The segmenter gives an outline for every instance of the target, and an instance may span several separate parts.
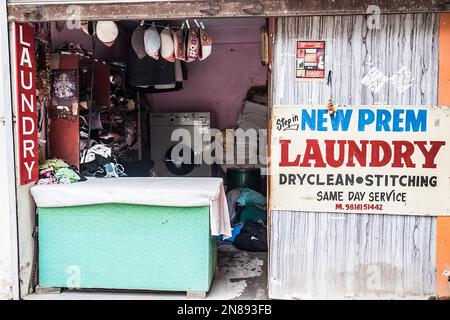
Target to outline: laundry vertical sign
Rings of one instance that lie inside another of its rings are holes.
[[[38,180],[39,176],[38,167],[37,119],[36,104],[36,70],[35,47],[34,28],[27,24],[15,23],[14,29],[15,35],[15,62],[16,84],[16,104],[17,108],[16,113],[16,117],[18,132],[18,138],[19,172],[20,184],[24,185]]]

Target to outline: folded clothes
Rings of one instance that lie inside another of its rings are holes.
[[[58,180],[52,177],[53,178],[42,178],[38,181],[37,185],[45,185],[58,184],[59,182]]]
[[[68,179],[70,183],[78,182],[81,179],[79,175],[72,170],[68,168],[60,168],[62,169],[58,169],[55,173],[55,177],[57,180],[61,182],[62,179],[65,178],[63,181]]]
[[[39,167],[40,173],[49,169],[55,171],[61,168],[68,168],[69,166],[69,164],[64,161],[60,159],[51,159],[47,160],[42,164]]]
[[[49,159],[39,166],[40,170],[40,179],[37,184],[39,185],[56,184],[68,184],[81,181],[86,181],[86,178],[78,172],[78,169],[74,166],[72,166],[63,160],[59,159]]]

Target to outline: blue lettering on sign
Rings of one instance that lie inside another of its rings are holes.
[[[422,109],[424,110],[418,110],[417,115],[417,117],[415,113],[416,110],[407,110],[406,113],[406,118],[405,129],[408,133],[409,131],[418,132],[426,132],[427,130],[427,110]]]
[[[409,110],[401,109],[396,109],[392,110],[386,109],[360,109],[358,117],[358,131],[365,131],[367,127],[374,124],[377,132],[427,132],[427,109],[416,110],[408,109]]]
[[[320,131],[327,131],[326,123],[329,116],[328,114],[328,110],[324,109],[322,109],[318,110],[318,111],[317,130]]]
[[[316,125],[315,127],[316,121],[316,110],[312,110],[312,111],[310,114],[307,109],[302,109],[301,122],[301,130],[304,131],[306,130],[306,125],[308,125],[310,131],[315,131]]]
[[[391,130],[389,124],[391,122],[392,116],[390,111],[386,109],[381,109],[377,110],[377,116],[379,120],[376,124],[376,131],[381,131],[390,132]]]
[[[371,128],[378,132],[427,132],[427,109],[404,109],[396,108],[392,109],[374,108],[365,108],[363,109],[358,109],[357,121],[357,127],[359,132],[363,132]],[[300,131],[341,131],[348,132],[351,123],[354,109],[347,108],[345,109],[338,109],[333,116],[329,116],[327,109],[301,109]]]
[[[344,110],[342,109],[338,109],[333,117],[331,117],[331,122],[333,131],[340,131],[338,130],[344,131],[348,131],[349,126],[353,111],[354,110],[348,109]],[[341,127],[341,129],[338,128]]]
[[[327,110],[323,109],[318,110],[316,109],[309,110],[305,109],[302,109],[301,118],[301,130],[303,131],[307,130],[314,131],[328,131],[328,127],[326,125],[329,118],[331,123],[331,129],[334,131],[348,131],[353,110],[349,109],[338,109],[333,117],[329,117]]]
[[[375,113],[372,111],[374,110],[366,109],[361,109],[359,113],[358,124],[358,131],[365,131],[365,127],[370,124],[372,124],[375,120]]]

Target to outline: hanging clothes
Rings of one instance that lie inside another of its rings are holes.
[[[175,64],[164,59],[155,60],[148,56],[144,57],[143,59],[139,59],[134,50],[130,49],[129,52],[129,59],[128,63],[129,69],[129,81],[131,86],[136,87],[144,87],[167,84],[172,84],[176,83],[175,70]]]

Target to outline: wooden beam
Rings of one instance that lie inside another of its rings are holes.
[[[436,281],[437,297],[440,299],[450,299],[450,217],[437,217],[436,246]],[[444,106],[450,106],[450,13],[440,14],[439,52],[439,77],[438,100],[438,104]]]
[[[100,3],[94,4],[84,3],[69,7],[69,4],[8,4],[8,19],[18,21],[61,21],[72,19],[74,14],[73,10],[75,7],[82,20],[109,20],[174,19],[211,17],[286,16],[315,15],[337,15],[368,14],[368,6],[377,5],[382,14],[393,13],[450,12],[450,1],[446,0],[317,0],[252,0],[246,1],[224,0],[189,1],[163,1],[140,3],[114,3],[108,4]]]

